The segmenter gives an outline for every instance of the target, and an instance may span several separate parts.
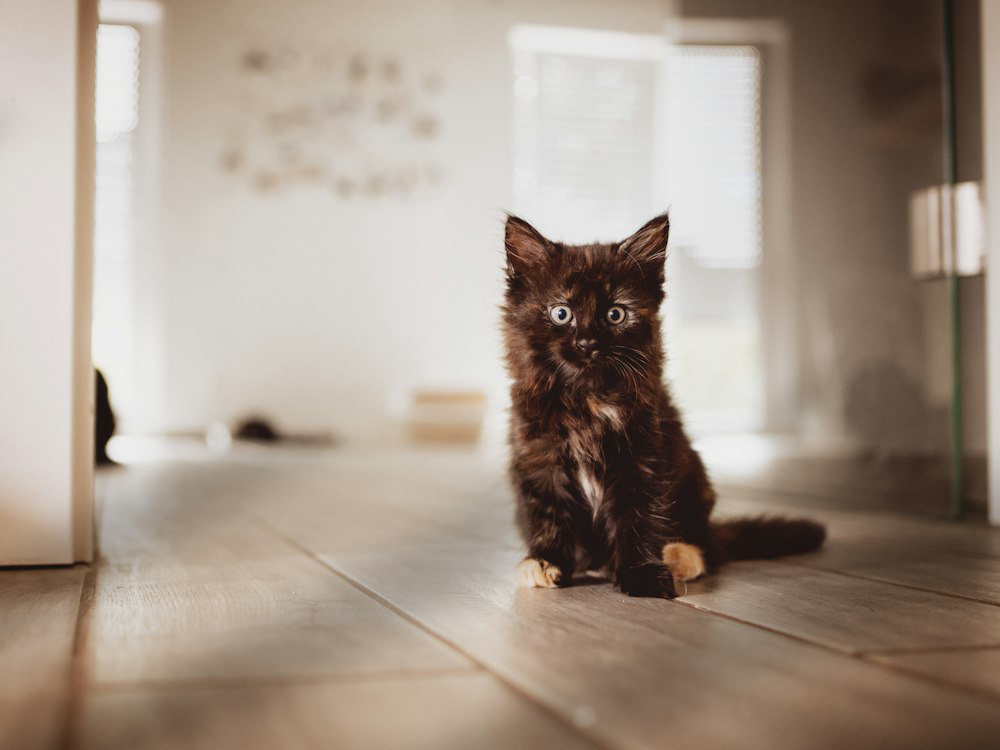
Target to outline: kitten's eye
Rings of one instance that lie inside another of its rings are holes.
[[[607,313],[607,318],[611,325],[617,325],[623,322],[626,317],[626,312],[624,308],[620,306],[612,306]]]
[[[561,326],[565,325],[571,321],[573,317],[571,309],[565,305],[555,305],[550,310],[550,319],[556,324]]]

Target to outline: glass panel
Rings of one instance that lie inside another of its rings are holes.
[[[951,511],[952,406],[956,404],[953,358],[953,290],[947,278],[917,280],[910,271],[910,201],[914,192],[946,182],[945,113],[942,96],[944,16],[941,2],[882,0],[874,2],[816,3],[730,0],[682,1],[675,36],[696,36],[698,43],[743,41],[760,49],[762,72],[762,247],[758,290],[766,390],[765,431],[729,435],[701,430],[702,444],[717,478],[733,490],[787,494],[803,504],[813,499],[869,508],[898,508],[940,515]]]

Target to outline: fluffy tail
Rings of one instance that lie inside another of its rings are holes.
[[[712,530],[717,544],[726,560],[764,559],[813,551],[821,546],[826,536],[824,525],[808,520],[766,516],[712,521]]]

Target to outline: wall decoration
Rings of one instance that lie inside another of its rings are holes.
[[[442,155],[444,78],[438,70],[406,62],[393,55],[358,51],[343,51],[330,47],[306,51],[289,47],[256,45],[246,48],[237,62],[239,86],[231,131],[218,153],[219,170],[243,181],[262,194],[301,188],[327,188],[332,196],[342,200],[409,195],[442,184],[447,176]]]

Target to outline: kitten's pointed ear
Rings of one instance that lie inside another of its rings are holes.
[[[635,233],[619,245],[619,250],[624,253],[638,265],[644,278],[662,284],[664,279],[669,231],[669,216],[665,213],[649,221]]]
[[[522,276],[544,265],[553,249],[552,244],[527,222],[513,215],[509,215],[505,227],[505,243],[508,277],[515,277]]]

